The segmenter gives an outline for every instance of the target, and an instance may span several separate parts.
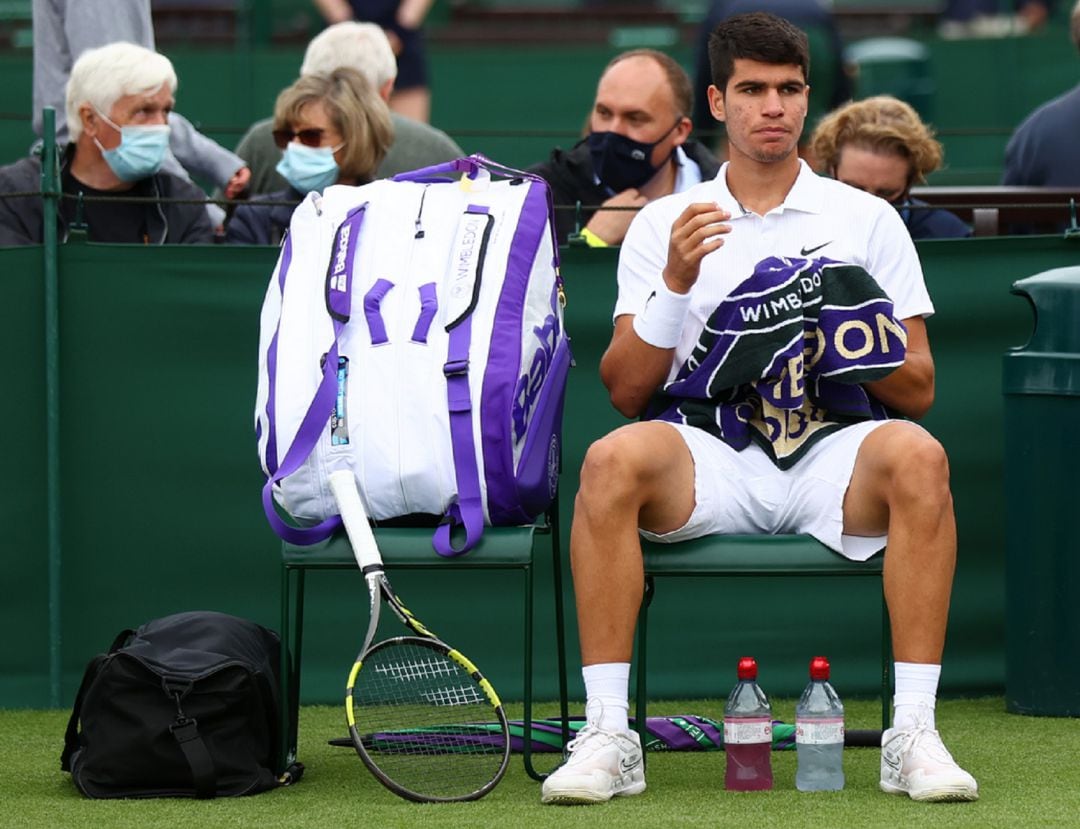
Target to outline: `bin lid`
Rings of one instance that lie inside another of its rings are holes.
[[[1068,267],[1051,270],[1014,282],[1011,292],[1028,300],[1034,312],[1035,322],[1033,333],[1026,344],[1013,349],[1013,351],[1071,354],[1080,354],[1080,267]]]

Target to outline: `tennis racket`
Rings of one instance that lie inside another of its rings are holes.
[[[348,677],[345,698],[347,724],[352,743],[364,764],[384,786],[405,799],[420,802],[466,801],[481,798],[498,783],[507,768],[511,747],[509,726],[499,697],[489,682],[469,659],[437,638],[403,604],[391,587],[352,472],[345,470],[330,473],[329,482],[355,556],[371,595],[369,622],[363,645]],[[393,637],[374,643],[382,602],[387,604],[414,635]],[[476,724],[494,717],[501,728],[476,741]]]

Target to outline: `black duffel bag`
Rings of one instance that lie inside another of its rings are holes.
[[[108,652],[97,656],[88,664],[67,729],[61,765],[84,795],[92,798],[240,796],[257,793],[296,781],[304,769],[299,763],[284,769],[279,740],[281,703],[278,697],[281,643],[277,634],[251,621],[221,613],[204,611],[174,614],[119,633]]]

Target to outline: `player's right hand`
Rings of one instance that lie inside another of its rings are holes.
[[[672,225],[667,261],[663,276],[668,287],[676,293],[687,293],[697,281],[702,258],[724,245],[724,237],[732,228],[727,222],[732,215],[714,203],[692,203],[684,210]]]

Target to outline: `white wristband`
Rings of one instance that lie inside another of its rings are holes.
[[[690,293],[682,294],[673,292],[663,284],[647,299],[644,310],[633,318],[633,328],[638,337],[652,346],[665,349],[677,346],[680,340],[684,323],[690,307]]]

